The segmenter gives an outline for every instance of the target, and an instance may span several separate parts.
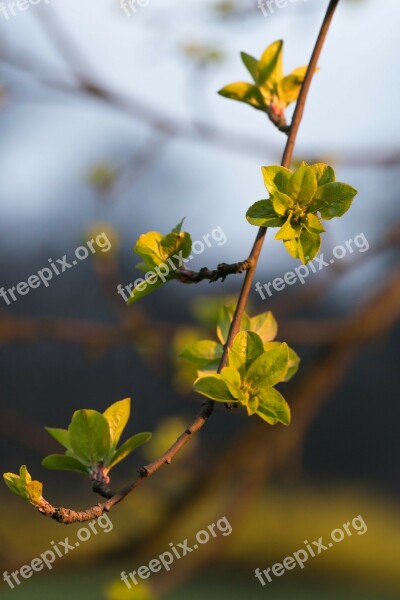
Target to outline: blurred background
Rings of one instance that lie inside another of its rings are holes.
[[[327,2],[293,2],[264,16],[252,0],[152,0],[128,16],[116,0],[54,0],[0,15],[0,147],[0,285],[7,289],[37,272],[104,231],[113,245],[109,253],[98,252],[9,305],[0,297],[0,470],[16,472],[22,463],[44,484],[44,495],[55,505],[83,509],[98,501],[80,474],[47,472],[39,465],[46,454],[60,451],[43,426],[66,427],[74,410],[81,408],[103,409],[117,400],[132,396],[132,416],[127,432],[154,431],[153,441],[116,468],[111,485],[117,490],[130,481],[136,469],[165,450],[192,419],[202,400],[190,391],[195,372],[178,355],[187,342],[199,338],[214,339],[218,307],[237,298],[242,275],[218,283],[187,286],[173,282],[128,309],[117,292],[117,284],[127,285],[140,276],[132,249],[139,234],[151,230],[167,233],[182,217],[194,241],[220,227],[227,243],[214,243],[190,264],[195,269],[246,259],[256,231],[243,217],[249,205],[266,196],[259,167],[280,162],[285,140],[263,114],[217,96],[216,91],[229,82],[249,79],[238,54],[243,50],[258,57],[273,40],[285,39],[285,73],[308,62]],[[165,467],[110,513],[113,531],[97,536],[12,590],[1,580],[0,598],[175,599],[231,598],[318,599],[394,600],[400,596],[400,519],[398,366],[400,289],[398,272],[400,128],[394,105],[397,99],[400,7],[397,1],[341,0],[311,90],[295,153],[295,160],[330,162],[339,178],[360,190],[350,211],[341,219],[328,222],[322,250],[329,258],[334,248],[363,233],[369,250],[349,252],[342,260],[264,300],[252,290],[249,313],[272,311],[280,324],[278,338],[288,342],[302,357],[300,373],[282,390],[292,406],[292,425],[271,427],[218,405],[212,419],[170,466]],[[18,570],[65,537],[75,538],[79,525],[66,528],[42,516],[1,487],[0,572]],[[118,583],[121,571],[132,571],[210,524],[226,515],[233,534],[215,539],[132,591]],[[255,568],[267,569],[298,549],[358,516],[369,526],[366,535],[349,537],[326,553],[262,587],[254,575]],[[269,232],[255,280],[265,284],[298,266]]]

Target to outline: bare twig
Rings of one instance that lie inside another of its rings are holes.
[[[205,280],[209,280],[209,283],[213,283],[221,279],[222,283],[229,275],[236,274],[240,274],[249,269],[251,265],[251,261],[249,259],[234,264],[220,263],[215,270],[209,270],[206,266],[197,272],[185,269],[181,269],[176,272],[175,279],[183,283],[188,284],[198,283]]]

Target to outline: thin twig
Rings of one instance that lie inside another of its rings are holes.
[[[229,275],[236,274],[240,274],[249,269],[251,265],[251,261],[249,259],[234,264],[220,263],[215,270],[210,270],[206,267],[202,268],[198,272],[185,269],[181,269],[177,271],[174,278],[182,283],[189,284],[198,283],[205,280],[209,280],[209,283],[213,283],[221,279],[222,283]]]
[[[311,84],[317,65],[334,13],[340,0],[330,0],[328,8],[304,79],[299,96],[285,149],[283,155],[281,166],[289,168],[291,165],[296,139],[302,119],[305,105]],[[268,228],[260,227],[249,258],[252,264],[246,273],[245,279],[231,325],[224,351],[219,367],[219,371],[226,365],[228,356],[228,350],[232,343],[239,329],[241,320],[246,307],[255,272]]]

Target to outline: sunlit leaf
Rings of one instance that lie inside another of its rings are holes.
[[[258,334],[250,331],[242,331],[236,335],[232,347],[232,349],[241,360],[241,364],[238,370],[244,375],[257,358],[263,354],[264,350],[263,342]]]
[[[288,425],[290,424],[291,416],[290,408],[288,404],[281,394],[274,388],[264,388],[259,390],[258,399],[259,401],[257,411],[256,410],[257,415],[268,423],[274,425],[279,422]]]
[[[213,374],[215,375],[210,375],[199,378],[194,382],[193,390],[215,401],[226,402],[235,402],[236,400],[230,391],[226,383],[222,378],[220,374]]]
[[[258,60],[252,56],[244,52],[241,52],[241,57],[243,62],[253,79],[255,83],[258,83]]]
[[[112,456],[111,461],[108,467],[108,471],[125,458],[132,452],[139,447],[150,440],[152,436],[152,434],[148,432],[143,432],[137,434],[133,436],[127,440],[116,450]]]
[[[251,384],[253,388],[258,388],[271,387],[282,381],[285,377],[288,369],[289,357],[287,344],[283,343],[277,348],[264,353],[254,361],[246,373],[245,380]]]
[[[293,174],[291,170],[287,168],[277,165],[267,166],[262,167],[262,172],[264,180],[265,186],[270,194],[273,195],[277,191],[281,192],[286,193],[288,180],[289,181]]]
[[[224,87],[218,92],[221,96],[238,101],[246,103],[260,110],[264,110],[265,108],[264,98],[257,86],[244,82],[235,82]]]
[[[261,57],[258,66],[258,79],[259,83],[272,87],[276,83],[283,77],[283,40],[278,40],[266,48]]]
[[[183,350],[180,356],[185,359],[191,361],[197,368],[203,368],[220,360],[223,352],[223,347],[216,342],[205,340],[201,340],[192,343]]]
[[[314,171],[307,165],[304,162],[291,177],[287,184],[287,193],[294,201],[300,205],[307,205],[313,198],[317,191],[317,179]]]
[[[284,217],[276,213],[271,199],[267,199],[256,202],[249,208],[246,214],[247,221],[251,224],[260,227],[280,227],[285,221]]]
[[[115,448],[118,443],[122,433],[125,428],[130,416],[131,398],[127,398],[113,404],[105,410],[103,414],[109,424],[111,445]]]
[[[69,471],[80,472],[86,475],[89,473],[89,468],[83,464],[75,458],[69,456],[57,454],[53,454],[48,456],[43,459],[41,464],[45,468],[52,470],[64,470]]]
[[[67,449],[71,449],[68,430],[64,429],[57,428],[53,428],[45,427],[46,431],[58,442]]]
[[[109,426],[108,422],[102,414],[94,410],[84,409],[75,412],[68,430],[70,438],[71,448],[78,459],[87,464],[94,464],[107,460],[111,447],[111,442]]]

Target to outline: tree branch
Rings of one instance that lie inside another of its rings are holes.
[[[198,283],[204,280],[209,280],[210,283],[217,282],[220,278],[222,282],[225,281],[226,277],[232,274],[240,274],[249,269],[252,263],[250,259],[232,264],[220,263],[215,270],[210,270],[206,267],[202,268],[199,272],[189,270],[182,268],[176,272],[175,279],[185,284],[189,284]]]
[[[120,493],[103,503],[95,505],[85,511],[79,512],[63,508],[55,508],[44,499],[36,508],[40,513],[61,523],[67,524],[91,520],[100,516],[120,502],[147,478],[155,473],[165,464],[170,464],[175,455],[185,446],[193,434],[200,430],[211,415],[214,407],[215,402],[208,400],[203,403],[199,412],[192,424],[161,457],[140,469],[138,477]],[[302,118],[305,104],[318,60],[332,19],[339,0],[330,0],[329,4],[307,71],[301,90],[294,114],[281,164],[286,167],[290,167],[297,135]],[[250,266],[247,271],[231,325],[224,351],[217,371],[221,371],[227,362],[228,351],[239,329],[241,319],[246,307],[254,275],[267,231],[266,227],[261,227],[258,232],[249,258]]]

